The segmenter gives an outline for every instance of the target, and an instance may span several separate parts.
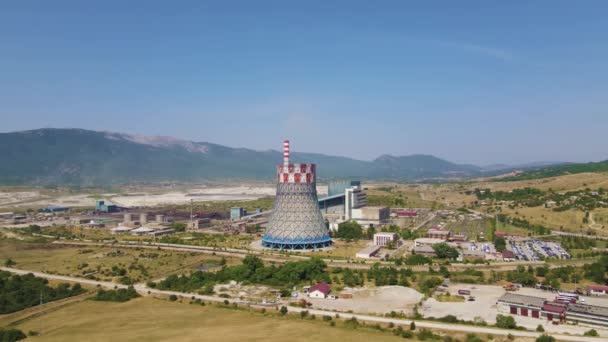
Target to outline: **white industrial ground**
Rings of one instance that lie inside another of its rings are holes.
[[[162,192],[152,192],[148,191],[120,193],[111,193],[101,194],[100,197],[113,204],[126,207],[142,207],[164,205],[189,204],[192,198],[195,202],[252,200],[268,196],[274,196],[276,191],[275,186],[253,185],[244,184],[236,186],[204,186],[198,185],[192,189],[184,190],[174,190]],[[88,194],[64,195],[52,196],[36,190],[32,191],[0,191],[0,207],[11,207],[15,208],[32,207],[45,207],[51,205],[74,207],[94,206],[96,197]],[[321,196],[327,193],[327,186],[318,186],[317,191]]]

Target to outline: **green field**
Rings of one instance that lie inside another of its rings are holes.
[[[30,337],[31,341],[224,341],[291,341],[295,342],[304,341],[356,341],[408,341],[391,333],[376,331],[370,328],[346,329],[340,322],[333,328],[319,317],[314,320],[291,317],[266,317],[260,313],[218,307],[210,305],[204,306],[175,302],[174,303],[152,298],[140,298],[124,303],[114,303],[85,301],[26,321],[15,327],[25,332],[36,331],[40,336]]]

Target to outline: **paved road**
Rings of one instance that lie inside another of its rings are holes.
[[[510,334],[516,337],[539,337],[540,333],[530,331],[508,330],[489,327],[483,327],[463,325],[449,324],[439,322],[423,321],[415,320],[417,328],[424,328],[467,333],[488,334],[501,335],[505,336]],[[0,267],[0,270],[6,271],[18,274],[26,274],[31,273],[38,277],[55,280],[60,280],[110,288],[126,288],[127,286],[110,282],[104,282],[72,277],[63,276],[4,267]],[[225,298],[161,290],[149,288],[142,284],[138,284],[133,287],[142,295],[155,294],[166,296],[174,295],[186,298],[192,298],[215,302],[225,302]],[[356,314],[345,313],[339,312],[340,317],[348,319],[353,317],[361,321],[373,323],[392,323],[398,325],[408,326],[413,320],[398,319]],[[576,336],[556,334],[550,334],[559,340],[577,342],[602,341],[600,338],[593,338],[581,336]],[[289,312],[296,313],[307,310],[310,314],[335,316],[337,312],[323,310],[298,308],[296,307],[287,306]],[[238,299],[229,299],[230,303],[235,303],[243,305],[258,306]]]

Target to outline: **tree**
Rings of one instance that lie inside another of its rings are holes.
[[[12,342],[21,340],[26,338],[26,336],[21,330],[15,329],[0,329],[0,341],[5,342]]]
[[[17,264],[16,263],[15,261],[14,261],[10,258],[9,258],[4,262],[4,266],[7,267],[11,267]]]
[[[410,330],[414,330],[416,329],[416,325],[414,321],[413,320],[410,324]]]
[[[185,223],[173,222],[170,226],[171,228],[175,230],[175,232],[184,232],[186,229],[186,225]]]
[[[338,230],[336,233],[336,237],[345,239],[350,240],[354,240],[361,239],[363,235],[363,231],[361,227],[357,222],[353,221],[349,221],[338,224]]]
[[[534,341],[539,342],[556,342],[556,339],[554,337],[547,335],[543,334]]]
[[[590,336],[595,337],[599,336],[598,332],[594,329],[593,329],[586,331],[584,334],[584,336]]]
[[[438,258],[445,259],[449,259],[453,260],[457,258],[459,254],[458,250],[454,248],[449,246],[447,243],[443,242],[443,243],[436,244],[432,247],[436,254]]]
[[[543,332],[545,331],[543,326],[540,324],[539,324],[536,329],[537,332]]]
[[[498,314],[496,317],[496,326],[500,328],[511,329],[515,329],[517,326],[515,321],[513,317],[509,315],[504,315]]]
[[[172,295],[169,296],[169,301],[173,301],[171,302],[177,301],[178,297],[177,299],[177,296],[172,294]]]
[[[281,306],[280,311],[279,311],[281,315],[284,315],[288,313],[288,310],[286,306]]]
[[[503,252],[506,248],[506,239],[505,241],[504,237],[496,237],[494,242],[495,244],[496,250],[499,252]]]

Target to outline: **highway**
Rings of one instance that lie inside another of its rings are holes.
[[[504,336],[511,335],[517,337],[529,337],[534,338],[540,336],[541,333],[529,331],[500,329],[498,328],[451,324],[429,321],[415,320],[416,327],[421,328],[434,329],[455,332],[499,335]],[[55,275],[41,272],[37,272],[5,267],[0,267],[0,270],[11,272],[17,274],[26,274],[31,273],[37,277],[83,284],[108,288],[128,288],[125,285],[66,276]],[[186,298],[193,298],[213,302],[223,303],[226,299],[219,297],[168,291],[149,288],[144,284],[136,284],[134,287],[139,294],[145,296],[152,294],[167,296],[174,295]],[[364,315],[339,312],[341,318],[346,319],[355,318],[360,321],[372,323],[392,323],[396,325],[409,326],[412,320]],[[583,342],[596,341],[600,341],[603,339],[583,336],[578,336],[558,334],[551,334],[552,336],[561,341]],[[289,306],[285,302],[276,305],[285,305],[289,312],[296,313],[307,310],[310,314],[335,316],[337,312],[314,309],[307,309]],[[228,299],[232,303],[237,303],[238,305],[258,307],[268,307],[250,303],[239,299]]]

